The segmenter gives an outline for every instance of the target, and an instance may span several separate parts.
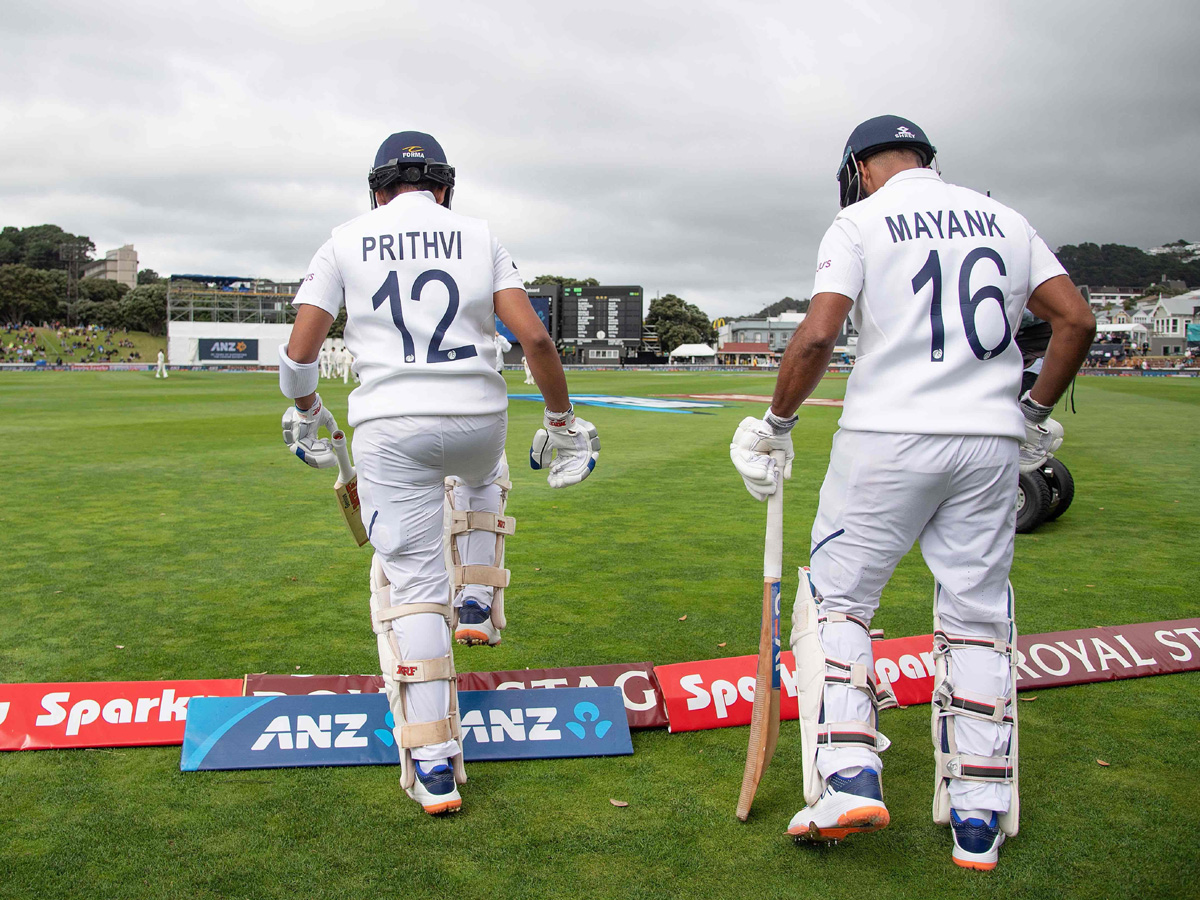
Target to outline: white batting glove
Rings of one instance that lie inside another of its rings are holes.
[[[1020,444],[1019,467],[1022,473],[1033,472],[1045,465],[1062,443],[1064,438],[1064,430],[1061,424],[1050,417],[1053,406],[1044,406],[1033,400],[1027,390],[1018,404],[1025,418],[1025,440]]]
[[[329,439],[318,438],[319,428],[324,427],[331,434],[339,428],[332,414],[323,405],[319,393],[309,410],[301,410],[293,405],[286,410],[282,419],[283,440],[291,452],[308,465],[315,468],[327,468],[337,465],[337,459]]]
[[[731,460],[744,482],[747,489],[756,500],[763,501],[775,493],[780,483],[777,462],[769,455],[771,451],[783,450],[785,454],[785,463],[782,475],[784,479],[790,479],[794,454],[791,431],[799,417],[784,419],[776,416],[769,409],[762,420],[746,416],[739,425],[730,446]]]
[[[544,427],[536,432],[530,449],[530,467],[535,470],[548,469],[548,483],[553,489],[577,484],[589,476],[597,463],[600,449],[600,443],[595,425],[575,416],[572,407],[566,413],[556,413],[546,410],[544,416]]]

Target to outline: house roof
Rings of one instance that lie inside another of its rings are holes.
[[[1172,297],[1163,297],[1155,305],[1154,309],[1157,310],[1161,306],[1168,315],[1182,316],[1193,315],[1194,309],[1200,305],[1200,289]]]
[[[720,353],[765,353],[769,352],[769,346],[767,342],[728,342],[720,348]]]

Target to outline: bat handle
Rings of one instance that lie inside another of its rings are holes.
[[[770,452],[771,457],[775,460],[779,481],[777,489],[767,500],[767,517],[764,556],[764,580],[781,580],[782,570],[783,520],[783,474],[786,461],[785,453],[780,450]]]
[[[339,483],[348,485],[355,477],[355,471],[351,463],[349,452],[346,443],[346,437],[344,432],[339,429],[333,432],[331,442],[337,460],[339,471]]]

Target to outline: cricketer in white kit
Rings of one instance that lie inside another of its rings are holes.
[[[369,176],[373,210],[339,227],[317,253],[294,302],[299,312],[288,345],[281,349],[281,388],[297,402],[284,416],[284,440],[307,462],[318,467],[336,462],[316,430],[333,422],[315,393],[319,348],[342,305],[347,313],[344,360],[352,359],[360,384],[348,398],[362,515],[374,553],[371,569],[371,609],[385,685],[401,751],[401,786],[429,813],[453,812],[462,806],[457,785],[465,782],[451,636],[456,624],[483,643],[496,643],[504,623],[502,609],[490,608],[494,590],[498,602],[509,575],[496,555],[513,524],[502,508],[509,484],[504,452],[508,404],[505,382],[494,366],[494,316],[498,316],[526,348],[548,408],[531,450],[531,466],[547,469],[552,488],[576,484],[591,474],[600,446],[593,425],[574,417],[556,347],[529,302],[518,269],[485,222],[450,211],[454,172],[437,141],[421,132],[400,132],[383,142]],[[462,565],[454,565],[455,594],[442,549],[446,479],[456,478],[462,498],[452,518]]]
[[[884,115],[861,124],[850,136],[839,172],[842,208],[821,242],[810,310],[785,353],[771,406],[763,420],[744,419],[731,446],[731,456],[749,491],[760,500],[773,493],[781,474],[767,452],[783,448],[790,463],[796,411],[820,380],[847,315],[861,336],[812,531],[810,569],[801,569],[790,643],[797,659],[806,806],[793,818],[788,831],[799,839],[834,840],[889,824],[880,778],[887,740],[878,730],[877,711],[895,702],[886,683],[876,687],[869,626],[893,569],[916,540],[935,579],[934,819],[953,828],[953,861],[966,868],[994,869],[1003,838],[1018,831],[1014,594],[1008,580],[1013,555],[1018,468],[1036,468],[1061,442],[1061,428],[1047,417],[1086,355],[1095,326],[1090,310],[1049,248],[1020,214],[980,193],[944,182],[933,167],[935,150],[915,123]],[[1018,401],[1023,356],[1013,339],[1026,306],[1055,329],[1038,380]]]

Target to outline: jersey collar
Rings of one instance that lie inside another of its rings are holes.
[[[900,171],[889,178],[882,187],[885,187],[903,181],[921,179],[928,179],[941,181],[941,177],[935,170],[927,168],[913,168]]]
[[[398,194],[389,203],[389,205],[405,198],[424,198],[436,204],[436,198],[432,192],[428,191],[410,191]]]

